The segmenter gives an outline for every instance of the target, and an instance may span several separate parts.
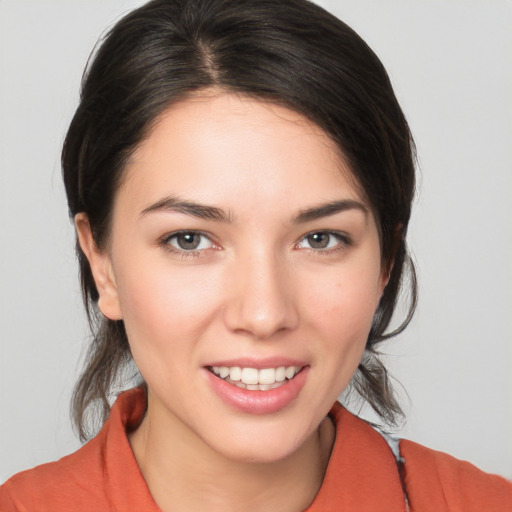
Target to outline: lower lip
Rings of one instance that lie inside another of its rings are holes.
[[[205,370],[209,383],[218,396],[229,406],[239,411],[254,414],[267,414],[276,412],[284,408],[296,399],[303,387],[306,381],[309,367],[304,367],[295,377],[276,388],[264,391],[243,389],[229,383],[216,376],[206,368]]]

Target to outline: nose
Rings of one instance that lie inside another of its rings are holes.
[[[227,285],[228,299],[225,309],[225,321],[228,328],[232,331],[249,335],[254,338],[262,340],[269,339],[276,333],[291,330],[297,327],[299,320],[296,297],[294,295],[291,269],[271,255],[253,255],[243,258],[231,267]]]

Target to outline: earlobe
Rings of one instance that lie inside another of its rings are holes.
[[[394,256],[393,259],[389,262],[386,265],[383,269],[381,275],[381,294],[383,294],[386,287],[390,279],[391,275],[394,265]]]
[[[388,268],[383,268],[382,272],[381,273],[379,286],[380,290],[379,300],[381,299],[383,295],[390,278],[391,272],[393,266],[392,264],[387,267]]]
[[[393,236],[393,242],[390,261],[386,262],[385,266],[383,266],[381,274],[381,298],[389,281],[393,270],[396,257],[402,242],[403,230],[403,226],[400,222],[395,228]]]
[[[113,270],[111,258],[108,251],[102,250],[98,248],[93,236],[88,218],[84,212],[76,214],[74,221],[80,246],[86,257],[89,263],[94,279],[99,296],[98,306],[102,314],[106,317],[112,320],[121,320],[122,316],[115,277]]]

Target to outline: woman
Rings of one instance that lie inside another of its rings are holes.
[[[96,335],[75,393],[73,413],[83,439],[88,436],[86,414],[99,405],[106,421],[100,433],[78,452],[62,460],[13,477],[0,491],[1,510],[240,510],[452,510],[508,510],[512,504],[510,485],[499,477],[485,475],[468,464],[408,442],[388,444],[380,434],[333,402],[350,382],[386,423],[393,424],[401,412],[376,351],[378,343],[405,327],[415,306],[415,280],[405,241],[414,190],[414,161],[411,135],[381,63],[360,38],[344,24],[316,6],[303,1],[158,0],[148,3],[119,22],[102,44],[84,79],[81,102],[66,138],[62,160],[70,213],[76,224],[83,293]],[[394,332],[387,332],[407,266],[411,270],[412,302],[405,323]],[[110,412],[110,392],[132,357],[144,381],[140,387],[120,395]]]

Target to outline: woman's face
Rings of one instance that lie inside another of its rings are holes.
[[[148,416],[153,424],[166,425],[171,435],[179,431],[233,460],[273,461],[293,453],[311,436],[355,372],[363,352],[373,316],[387,280],[381,267],[378,231],[371,210],[353,183],[350,171],[325,133],[297,113],[253,99],[229,94],[203,95],[173,105],[162,117],[129,162],[115,200],[109,248],[92,264],[100,293],[100,308],[109,318],[124,320],[133,357],[150,390]]]

